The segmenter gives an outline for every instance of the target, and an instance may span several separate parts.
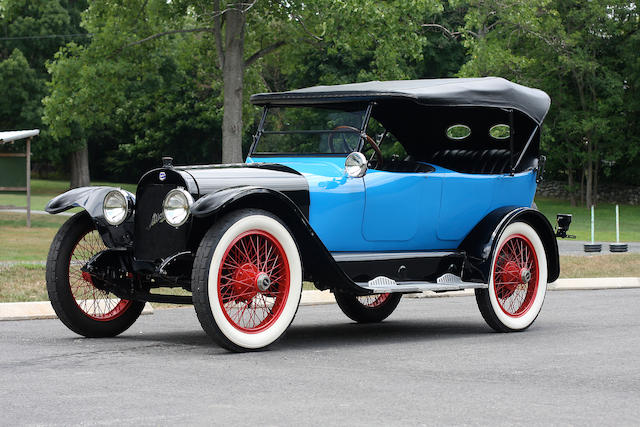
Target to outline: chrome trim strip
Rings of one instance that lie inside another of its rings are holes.
[[[440,252],[352,252],[332,252],[331,254],[336,262],[374,261],[400,259],[431,258],[439,258],[450,255],[457,255],[461,254],[460,252],[450,251],[444,251]]]

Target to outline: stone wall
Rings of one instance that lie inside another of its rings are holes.
[[[621,204],[640,205],[640,187],[628,186],[617,184],[600,183],[598,187],[598,201]],[[566,189],[566,182],[560,181],[554,181],[544,180],[538,184],[536,196],[565,199],[569,200],[569,193]]]

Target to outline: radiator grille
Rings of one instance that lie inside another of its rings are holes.
[[[135,258],[139,260],[154,260],[163,259],[173,254],[186,250],[189,228],[190,230],[191,219],[178,228],[168,225],[164,220],[162,205],[164,198],[169,191],[178,186],[174,184],[148,184],[138,189],[136,204],[134,250]]]

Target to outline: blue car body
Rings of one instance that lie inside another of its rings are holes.
[[[477,223],[494,210],[505,207],[531,207],[536,187],[536,173],[531,171],[514,174],[485,175],[460,173],[435,165],[433,172],[421,173],[392,172],[370,169],[363,178],[348,177],[344,167],[345,157],[266,157],[252,156],[247,158],[247,163],[278,163],[294,169],[305,177],[309,186],[309,223],[330,252],[455,250]]]

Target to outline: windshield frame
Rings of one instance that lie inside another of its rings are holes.
[[[266,131],[264,127],[270,106],[265,104],[259,125],[252,142],[247,157],[280,157],[346,157],[351,153],[279,153],[275,152],[269,153],[256,153],[255,150],[263,134],[316,134],[321,133],[325,134],[336,133],[345,133],[345,130],[302,130],[280,131]],[[374,102],[369,102],[366,107],[362,122],[360,128],[358,129],[359,135],[358,143],[356,148],[353,152],[362,150],[365,142],[364,136],[366,132]],[[313,105],[279,105],[278,108],[298,108],[313,107]]]

